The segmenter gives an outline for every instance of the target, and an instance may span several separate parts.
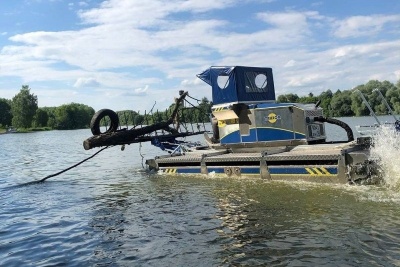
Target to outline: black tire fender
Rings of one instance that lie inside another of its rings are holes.
[[[119,120],[118,116],[113,110],[107,109],[101,109],[96,112],[93,116],[90,123],[90,128],[93,135],[98,135],[104,133],[108,133],[117,131],[119,124]],[[100,127],[100,121],[105,117],[109,117],[110,119],[110,126],[105,132],[101,132]]]

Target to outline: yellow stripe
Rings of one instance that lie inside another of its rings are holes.
[[[323,175],[323,174],[318,168],[314,167],[313,169],[317,174],[318,175]]]
[[[324,174],[328,175],[332,175],[331,174],[326,168],[322,167],[320,169],[322,170]]]
[[[311,168],[305,168],[308,173],[312,176],[315,176],[316,175]]]
[[[177,172],[177,169],[175,168],[168,168],[164,170],[164,173],[173,174]]]
[[[306,167],[305,170],[312,176],[337,176],[335,175],[330,173],[326,168],[322,167],[316,167],[310,168]]]
[[[211,110],[214,112],[216,112],[223,111],[224,109],[228,109],[225,107],[221,107],[217,108]]]

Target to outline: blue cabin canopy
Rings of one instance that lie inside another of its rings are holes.
[[[214,105],[233,103],[250,103],[271,102],[275,102],[275,92],[272,71],[273,68],[236,66],[225,66],[221,67],[213,66],[196,76],[212,87],[212,100]]]

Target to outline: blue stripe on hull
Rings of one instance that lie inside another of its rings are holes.
[[[300,175],[319,176],[336,176],[338,172],[338,168],[336,167],[319,166],[317,167],[313,166],[315,167],[269,167],[269,171],[271,175]]]
[[[221,173],[225,173],[224,168],[225,167],[210,167],[207,169],[210,174],[210,172]]]
[[[270,166],[268,169],[271,175],[280,175],[305,176],[336,176],[338,173],[338,168],[335,166],[324,166],[294,167],[287,166],[281,167]],[[193,168],[189,168],[185,167],[183,168],[159,168],[163,173],[170,174],[201,174],[201,167]],[[236,166],[240,168],[240,173],[243,175],[260,175],[260,167],[244,167]],[[208,173],[225,174],[225,167],[210,167],[207,169]]]
[[[221,144],[234,144],[239,143],[254,142],[273,141],[282,140],[305,139],[306,137],[304,134],[295,132],[289,130],[276,128],[252,128],[249,135],[245,135],[241,136],[239,131],[233,132],[221,138]]]
[[[267,141],[286,140],[290,140],[294,139],[294,132],[286,130],[281,129],[269,128],[257,128],[257,133],[258,141]]]
[[[239,131],[235,131],[221,138],[220,143],[223,144],[224,144],[241,143],[241,139]]]
[[[242,140],[241,141],[242,143],[246,143],[257,142],[257,134],[255,128],[252,128],[251,130],[250,128],[249,135],[242,135],[241,138]]]
[[[244,174],[255,175],[255,174],[259,175],[260,173],[260,168],[258,167],[245,167],[241,168],[241,173]]]

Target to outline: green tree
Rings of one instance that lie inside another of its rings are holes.
[[[6,127],[4,126],[10,126],[12,122],[11,105],[11,101],[7,99],[1,98],[0,99],[0,126]]]
[[[43,127],[47,126],[48,121],[49,117],[48,114],[45,109],[41,108],[38,108],[34,117],[33,123],[35,127]]]
[[[44,107],[40,109],[44,110],[47,114],[48,118],[47,122],[45,126],[50,127],[54,129],[57,127],[56,114],[55,116],[56,110],[58,108],[54,107]]]
[[[199,117],[197,122],[209,122],[210,120],[211,109],[212,103],[205,97],[204,96],[198,106],[199,110]]]
[[[330,112],[331,108],[331,105],[330,105],[333,95],[332,91],[328,89],[328,90],[321,93],[318,98],[322,101],[321,102],[320,107],[323,109],[325,117],[326,116],[331,116]]]
[[[120,121],[120,125],[123,126],[123,125],[127,126],[132,125],[136,125],[135,122],[135,118],[138,114],[138,112],[131,110],[122,110],[124,111],[120,111],[116,112],[118,116]]]
[[[278,96],[277,101],[279,103],[297,103],[299,99],[299,96],[296,94],[288,93],[290,94],[280,95]]]
[[[73,129],[80,129],[89,127],[91,119],[94,114],[94,109],[86,105],[82,104],[74,103],[66,104],[56,108],[55,112],[56,124],[55,128],[60,129],[68,130]]]
[[[12,102],[11,109],[13,117],[12,120],[12,126],[22,128],[27,128],[31,127],[34,116],[38,107],[38,101],[36,95],[30,93],[30,89],[28,85],[23,85],[19,93],[13,97]]]
[[[358,92],[354,91],[357,90],[361,90],[359,91],[363,92],[361,87],[360,89],[360,86],[357,86],[351,95],[351,108],[355,115],[358,116],[365,116],[369,115],[369,111],[365,104],[364,104],[362,99]]]
[[[380,98],[379,94],[373,90],[377,89],[381,92],[383,96],[387,97],[387,92],[391,91],[393,97],[393,94],[397,89],[395,85],[388,81],[383,81],[383,82],[376,80],[371,80],[365,84],[357,86],[354,90],[359,90],[364,96],[368,102],[374,112],[378,115],[384,115],[388,114],[387,108]],[[367,107],[360,96],[360,95],[356,93],[352,95],[352,109],[357,116],[363,116],[371,114]],[[387,99],[389,104],[391,100]],[[392,101],[397,102],[393,98]],[[395,103],[391,103],[393,105]]]
[[[318,97],[316,97],[312,94],[314,93],[309,93],[308,96],[302,97],[301,96],[298,100],[298,102],[306,104],[310,104],[315,103],[318,101]]]
[[[152,115],[153,121],[153,123],[158,123],[162,121],[163,119],[163,113],[158,111],[158,110]]]
[[[341,93],[339,89],[333,96],[331,102],[331,106],[332,116],[336,117],[349,116],[354,116],[354,113],[351,108],[352,101],[351,98],[352,91],[346,90],[342,92]]]
[[[139,125],[143,124],[144,120],[144,116],[139,114],[137,114],[134,118],[133,125]]]
[[[387,110],[381,99],[380,99],[378,94],[373,91],[374,89],[378,89],[383,95],[386,95],[387,90],[394,85],[387,81],[381,82],[377,80],[370,80],[370,81],[366,83],[363,87],[363,92],[367,99],[370,105],[374,112],[378,115],[383,115],[387,114]]]
[[[390,104],[395,114],[400,114],[400,87],[395,87],[390,89],[386,92],[386,96],[385,97],[388,102],[389,106]],[[400,83],[400,80],[399,81]]]
[[[378,115],[382,115],[389,114],[389,112],[386,106],[383,102],[378,93],[376,92],[374,92],[375,95],[379,104],[375,105],[375,111]],[[388,81],[385,81],[381,82],[379,87],[375,88],[378,89],[380,91],[385,98],[389,90],[397,90],[397,87],[392,83]]]

